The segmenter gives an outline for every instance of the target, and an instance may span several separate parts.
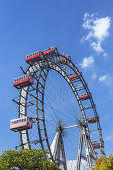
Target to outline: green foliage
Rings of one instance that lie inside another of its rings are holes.
[[[0,156],[0,169],[3,170],[59,170],[59,168],[55,166],[56,165],[52,162],[51,162],[47,159],[48,157],[48,152],[46,150],[38,149],[23,149],[25,150],[15,151],[17,150],[10,151],[12,150],[4,151]]]
[[[95,170],[113,170],[113,155],[110,155],[108,159],[106,156],[101,156],[99,160],[98,158],[96,161],[96,167],[92,169]]]

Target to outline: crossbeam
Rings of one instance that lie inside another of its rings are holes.
[[[78,125],[74,125],[66,127],[63,127],[63,129],[68,129],[81,126],[79,123]]]

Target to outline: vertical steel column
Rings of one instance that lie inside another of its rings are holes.
[[[92,169],[92,162],[96,159],[96,155],[94,151],[93,150],[91,142],[89,138],[89,133],[88,135],[86,127],[84,124],[80,126],[80,134],[79,145],[78,149],[77,162],[77,170],[80,170],[80,166],[81,162],[82,154],[83,140],[84,142],[86,157],[82,156],[84,157],[85,160],[86,158],[87,164],[87,169],[90,170]]]
[[[58,167],[61,165],[63,165],[64,170],[67,170],[66,160],[65,155],[64,146],[62,134],[62,130],[63,130],[60,124],[59,124],[58,128],[57,126],[56,134],[52,143],[51,147],[51,151],[53,158],[53,160]]]
[[[60,140],[61,146],[62,158],[64,165],[64,170],[67,170],[67,167],[65,155],[64,147],[62,135],[61,134]]]
[[[80,128],[80,133],[79,144],[78,149],[77,162],[77,170],[80,170],[81,159],[82,151],[83,139],[82,128]]]
[[[87,166],[88,170],[91,170],[92,168],[92,162],[91,157],[90,148],[88,140],[88,136],[86,130],[84,126],[82,126],[83,134],[83,138],[85,149],[87,162]]]

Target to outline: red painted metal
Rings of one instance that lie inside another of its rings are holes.
[[[104,144],[98,143],[99,144],[94,144],[92,145],[94,149],[103,148],[104,146]]]
[[[94,117],[90,117],[92,118],[87,118],[88,123],[94,123],[98,122],[98,118]]]
[[[44,59],[43,55],[41,51],[36,51],[38,52],[35,52],[26,56],[26,61],[27,63],[31,63],[37,60],[38,61],[40,61]]]
[[[94,149],[103,148],[104,146],[104,141],[95,141],[91,143],[93,144],[92,145]]]
[[[69,55],[65,55],[65,57],[60,57],[60,59],[59,58],[57,62],[60,62],[62,63],[68,60],[67,59],[70,60],[70,56]],[[66,57],[66,58],[65,58]]]
[[[53,54],[58,54],[58,51],[56,47],[51,47],[47,49],[42,51],[44,55]]]
[[[26,75],[24,75],[20,77],[14,79],[14,81],[13,86],[19,89],[20,88],[32,85],[33,83],[33,79],[32,75],[28,74]]]
[[[90,94],[84,93],[86,94],[81,94],[79,98],[81,99],[79,100],[86,100],[90,98],[91,96],[91,94]]]
[[[70,79],[74,80],[80,77],[80,74],[77,74],[70,76]]]
[[[24,118],[20,118],[12,120],[11,121],[10,126],[10,130],[14,131],[15,132],[21,131],[22,130],[31,129],[33,125],[33,120],[31,118],[27,117],[22,117]]]

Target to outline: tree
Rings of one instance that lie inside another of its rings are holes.
[[[54,163],[49,161],[48,158],[48,152],[46,150],[38,149],[23,149],[25,150],[22,150],[18,151],[14,150],[10,151],[12,150],[4,151],[0,156],[0,169],[3,170],[18,170],[16,169],[21,170],[59,170],[59,168],[55,166],[55,164]]]
[[[103,156],[101,156],[99,160],[98,158],[96,161],[96,167],[92,169],[95,170],[113,170],[113,155],[110,155],[108,159],[105,155]]]

